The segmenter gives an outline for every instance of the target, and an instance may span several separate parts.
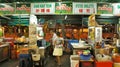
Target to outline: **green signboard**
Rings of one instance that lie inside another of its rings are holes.
[[[17,16],[12,16],[11,19],[13,19],[9,21],[8,25],[14,25],[12,26],[16,25],[27,26],[29,25],[29,15],[15,15]]]
[[[34,14],[54,14],[55,12],[55,3],[32,3],[31,6],[31,13]]]
[[[0,3],[0,15],[7,15],[14,14],[14,4],[10,3]]]
[[[76,14],[95,14],[96,12],[96,3],[84,3],[74,2],[73,5],[73,13]]]
[[[21,4],[16,4],[16,14],[30,14],[30,3],[19,3]]]
[[[97,6],[97,14],[113,14],[113,7],[111,3],[98,3]]]
[[[56,3],[55,4],[55,13],[58,14],[72,14],[72,3],[70,2],[58,2]]]

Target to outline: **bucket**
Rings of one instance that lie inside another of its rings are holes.
[[[79,67],[79,56],[72,56],[70,57],[71,67]]]

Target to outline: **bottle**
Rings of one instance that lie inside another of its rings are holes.
[[[104,48],[104,41],[102,39],[101,47]]]

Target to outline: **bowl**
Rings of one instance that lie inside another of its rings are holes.
[[[81,60],[90,60],[90,59],[92,55],[91,54],[85,55],[81,54],[80,57]]]

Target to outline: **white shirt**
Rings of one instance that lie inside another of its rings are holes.
[[[55,41],[58,37],[54,32],[52,39],[52,45],[56,45],[54,43]]]

